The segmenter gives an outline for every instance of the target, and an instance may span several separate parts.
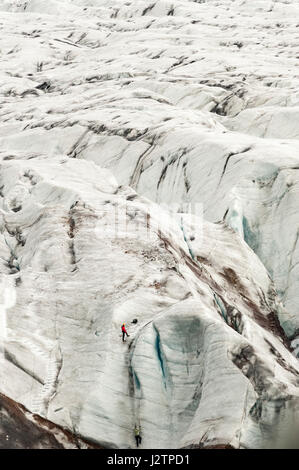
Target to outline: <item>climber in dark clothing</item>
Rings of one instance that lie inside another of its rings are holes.
[[[125,335],[129,336],[126,330],[125,325],[123,322],[122,329],[122,340],[124,343],[125,339]]]
[[[140,434],[141,432],[141,427],[136,425],[135,426],[134,432],[135,436],[137,448],[138,447],[140,443],[141,444],[142,439]]]

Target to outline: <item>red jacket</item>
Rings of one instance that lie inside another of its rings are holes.
[[[126,330],[125,326],[122,326],[122,332],[125,332],[126,334]]]

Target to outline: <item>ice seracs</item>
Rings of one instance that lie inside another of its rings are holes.
[[[0,369],[0,392],[26,407],[27,412],[41,417],[61,428],[101,447],[120,448],[135,447],[134,426],[140,421],[144,448],[209,447],[275,447],[285,443],[288,429],[295,429],[298,418],[298,187],[299,151],[297,118],[299,98],[296,50],[298,2],[238,1],[147,1],[61,0],[5,0],[0,6],[1,27],[0,116],[0,266],[2,284],[11,289],[16,303],[7,307],[2,339],[5,356]],[[122,344],[121,325],[125,321],[130,337]],[[199,206],[204,218],[196,216]]]
[[[171,213],[133,192],[129,187],[119,186],[111,174],[92,163],[76,159],[42,159],[2,161],[2,239],[4,276],[16,282],[16,305],[7,312],[7,332],[5,340],[5,360],[1,368],[2,391],[31,411],[103,447],[134,447],[134,422],[141,422],[144,447],[172,447],[229,445],[249,447],[262,438],[258,430],[265,424],[279,432],[280,423],[296,414],[298,361],[288,350],[288,341],[277,319],[278,313],[285,322],[288,318],[275,293],[271,279],[260,261],[238,234],[223,224],[202,223],[202,219],[186,214]],[[21,190],[22,206],[17,212],[11,209],[12,200]],[[130,337],[123,344],[120,326],[125,321]],[[12,255],[18,267],[16,271],[4,261]],[[272,435],[263,433],[264,445],[271,444]],[[125,220],[118,215],[125,214]]]

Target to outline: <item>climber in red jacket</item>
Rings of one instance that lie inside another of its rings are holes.
[[[125,340],[125,335],[129,336],[127,332],[125,327],[125,323],[123,323],[121,330],[122,328],[122,339],[124,343]]]

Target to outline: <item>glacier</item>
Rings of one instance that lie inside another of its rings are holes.
[[[0,391],[6,420],[0,430],[0,448],[8,447],[14,438],[18,447],[135,448],[134,425],[141,424],[143,448],[266,448],[291,445],[286,436],[298,427],[299,401],[298,229],[299,135],[299,79],[297,67],[298,22],[299,4],[294,1],[242,0],[173,1],[47,0],[4,0],[0,2],[1,52],[0,87],[0,264],[1,332]],[[12,432],[14,420],[19,418],[33,438],[23,441]],[[122,343],[121,324],[125,322],[130,336]]]

